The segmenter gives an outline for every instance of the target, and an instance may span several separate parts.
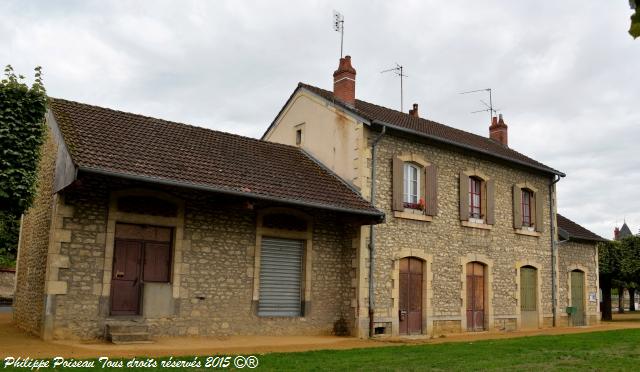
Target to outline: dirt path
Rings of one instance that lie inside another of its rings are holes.
[[[160,356],[242,354],[256,354],[270,352],[283,352],[325,349],[344,349],[387,346],[391,345],[454,342],[465,342],[488,339],[500,339],[541,335],[551,335],[600,331],[631,328],[640,328],[640,313],[620,315],[616,314],[616,320],[591,327],[558,328],[504,333],[491,333],[487,332],[468,334],[451,335],[446,337],[432,339],[424,337],[398,338],[390,338],[371,340],[364,340],[346,337],[317,336],[313,337],[297,336],[251,336],[159,338],[152,344],[117,345],[101,342],[88,343],[76,342],[46,342],[34,336],[26,334],[11,324],[11,313],[0,313],[0,357],[10,356],[19,357],[44,358],[58,356],[69,358],[85,358],[102,356],[117,357],[149,356],[156,357]]]

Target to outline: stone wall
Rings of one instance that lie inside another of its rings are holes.
[[[591,325],[599,323],[600,319],[599,300],[598,265],[596,242],[589,242],[569,241],[559,244],[558,249],[558,283],[559,287],[558,296],[558,303],[559,325],[570,325],[569,319],[566,313],[566,307],[570,306],[570,272],[573,270],[579,270],[585,273],[586,291],[586,317],[587,325]],[[595,295],[595,301],[590,301],[589,295]]]
[[[377,226],[375,281],[376,322],[393,321],[397,316],[397,300],[394,296],[393,263],[401,250],[416,256],[429,256],[433,258],[431,266],[433,277],[431,292],[431,306],[426,310],[428,323],[433,321],[434,333],[451,332],[462,327],[465,321],[462,305],[465,280],[463,276],[465,257],[476,258],[487,265],[490,277],[489,290],[493,293],[490,297],[489,320],[490,326],[500,329],[513,329],[519,318],[519,293],[517,268],[526,265],[536,266],[540,272],[540,297],[542,316],[547,317],[552,315],[551,294],[551,251],[548,184],[550,177],[490,159],[483,158],[471,153],[398,137],[388,133],[379,144],[377,164],[377,195],[376,206],[387,214],[387,222]],[[392,158],[399,155],[415,154],[438,167],[438,214],[430,221],[420,221],[395,217],[392,208]],[[490,230],[462,226],[459,216],[459,173],[469,169],[495,180],[495,223]],[[536,236],[517,234],[513,227],[512,186],[524,182],[538,190],[538,197],[543,198],[544,231]]]
[[[48,130],[39,167],[37,186],[38,191],[32,206],[24,215],[21,231],[20,245],[18,251],[16,280],[17,284],[14,303],[14,320],[17,326],[29,332],[36,334],[41,334],[44,308],[45,281],[48,249],[49,248],[52,208],[54,201],[53,192],[54,172],[57,149],[57,145],[49,130]]]
[[[180,272],[179,283],[174,280],[173,312],[163,316],[143,317],[142,321],[149,326],[153,335],[326,335],[331,334],[335,322],[343,316],[353,328],[353,319],[349,316],[355,293],[354,285],[355,271],[352,263],[356,256],[353,240],[358,229],[335,214],[309,210],[303,211],[313,216],[313,232],[311,257],[310,294],[305,316],[294,318],[262,318],[257,316],[252,299],[255,272],[254,263],[256,248],[256,213],[263,205],[257,205],[255,210],[247,209],[244,200],[200,192],[152,186],[154,190],[164,191],[185,201],[184,233],[180,255],[173,270]],[[105,251],[110,191],[131,188],[149,187],[149,185],[85,176],[80,183],[64,193],[64,208],[73,211],[61,220],[64,230],[71,232],[69,242],[61,242],[61,255],[70,257],[68,268],[59,268],[58,280],[68,284],[66,294],[56,294],[53,326],[53,338],[98,338],[104,336],[104,328],[111,318],[108,314],[108,297],[103,294],[105,259]]]
[[[15,270],[11,269],[0,269],[0,304],[4,301],[12,301],[14,297],[15,281]]]

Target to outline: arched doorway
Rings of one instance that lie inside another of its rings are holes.
[[[538,328],[538,321],[539,317],[538,310],[537,268],[530,266],[524,266],[520,268],[520,303],[521,325],[522,328]]]
[[[585,325],[585,307],[584,284],[584,272],[579,270],[574,270],[570,272],[571,276],[570,278],[571,288],[571,306],[575,309],[571,315],[572,324],[575,326],[581,326]]]
[[[408,257],[400,259],[399,288],[399,332],[401,335],[422,334],[422,317],[423,311],[422,307],[423,301],[423,260],[413,257]]]
[[[485,276],[485,265],[479,262],[468,262],[466,268],[466,309],[467,331],[481,331],[485,330],[485,307],[486,299]]]

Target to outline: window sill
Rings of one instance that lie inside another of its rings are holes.
[[[515,229],[515,233],[521,235],[531,236],[535,237],[539,237],[542,235],[541,233],[534,230],[533,231],[529,230],[526,228],[522,228],[520,229]]]
[[[405,212],[396,211],[395,210],[393,214],[395,218],[400,218],[414,220],[420,221],[431,222],[433,219],[433,217],[422,214],[404,211]]]
[[[483,223],[479,223],[468,221],[461,221],[461,225],[465,227],[481,229],[488,230],[492,230],[493,227],[494,226]]]

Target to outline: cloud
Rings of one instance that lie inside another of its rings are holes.
[[[405,109],[413,102],[419,103],[422,116],[481,135],[487,135],[488,115],[469,113],[482,108],[483,94],[459,95],[462,91],[492,87],[495,106],[501,109],[510,128],[510,146],[568,174],[558,185],[560,212],[607,238],[625,216],[634,233],[640,225],[640,202],[635,191],[640,182],[639,126],[637,64],[640,59],[640,45],[627,35],[629,9],[625,3],[571,1],[545,2],[543,6],[504,0],[482,1],[374,1],[339,2],[249,1],[126,1],[5,1],[0,4],[3,21],[0,26],[0,62],[11,65],[27,76],[35,65],[43,65],[47,89],[51,95],[257,137],[263,132],[300,80],[329,89],[339,53],[339,35],[331,29],[331,14],[334,6],[345,15],[345,52],[352,55],[358,74],[357,96],[393,108],[400,107],[398,77],[379,72],[400,62],[405,68]]]

